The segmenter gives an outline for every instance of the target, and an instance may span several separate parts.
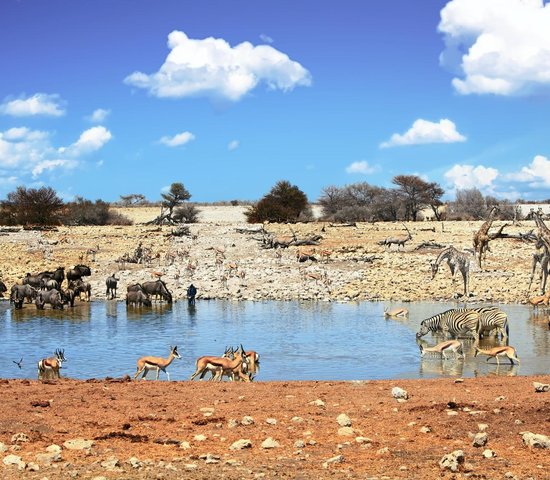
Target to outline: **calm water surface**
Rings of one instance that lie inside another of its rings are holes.
[[[481,357],[473,358],[471,342],[465,341],[466,361],[446,360],[430,357],[421,360],[415,338],[421,320],[450,308],[456,308],[456,304],[428,303],[407,304],[411,314],[408,320],[384,319],[384,307],[403,306],[389,303],[329,303],[197,301],[196,309],[190,310],[185,302],[178,302],[170,306],[160,305],[149,308],[130,308],[120,302],[103,302],[81,303],[62,312],[49,310],[38,312],[33,305],[25,305],[24,310],[13,310],[6,301],[0,303],[0,363],[3,369],[2,376],[8,378],[36,378],[36,363],[42,357],[52,355],[56,348],[64,348],[67,359],[62,371],[63,376],[82,379],[134,375],[137,357],[144,355],[168,356],[170,345],[177,345],[182,358],[168,367],[172,380],[187,380],[194,370],[195,359],[202,355],[221,355],[225,346],[242,344],[247,349],[254,349],[261,354],[261,370],[256,380],[355,380],[454,376],[550,374],[550,334],[547,314],[534,315],[530,306],[502,305],[502,309],[508,313],[510,325],[510,344],[516,347],[521,363],[520,367],[510,367],[506,358],[500,368]],[[424,338],[432,345],[438,341],[428,335]],[[21,370],[14,362],[23,358]],[[492,340],[481,345],[496,346]]]

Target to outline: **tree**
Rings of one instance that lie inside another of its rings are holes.
[[[474,220],[484,219],[487,213],[487,208],[485,199],[480,190],[475,187],[468,189],[460,189],[456,191],[455,201],[452,204],[452,213],[454,218],[469,219],[476,219]]]
[[[268,221],[273,222],[296,222],[301,217],[311,218],[311,213],[306,194],[300,190],[297,186],[292,185],[287,181],[278,181],[271,191],[253,206],[251,206],[245,214],[249,223]]]
[[[392,179],[392,183],[398,186],[398,191],[404,201],[405,207],[405,215],[406,219],[417,220],[418,212],[422,209],[432,205],[432,209],[436,208],[439,200],[444,193],[443,189],[436,183],[427,182],[415,175],[397,175]]]
[[[31,225],[56,225],[60,223],[60,214],[64,204],[51,187],[42,187],[38,189],[32,188],[28,189],[24,186],[20,186],[13,192],[8,193],[6,201],[1,202],[3,222],[10,224]]]
[[[129,194],[127,195],[120,195],[120,202],[123,206],[138,205],[142,205],[147,203],[147,200],[144,194]]]
[[[163,199],[162,206],[168,209],[168,213],[167,218],[171,219],[175,207],[181,204],[185,201],[190,199],[191,197],[190,193],[187,190],[182,183],[172,183],[168,192],[166,193],[160,193]]]
[[[74,201],[67,203],[62,217],[63,223],[67,225],[130,225],[132,222],[126,217],[110,210],[110,204],[102,200],[91,201],[77,196]]]
[[[177,215],[177,218],[174,218],[174,209],[182,204],[191,198],[191,194],[187,190],[182,183],[176,182],[177,183],[172,183],[167,193],[161,193],[163,200],[161,204],[162,208],[160,215],[150,222],[146,222],[149,224],[155,224],[159,225],[165,223],[173,224],[178,223],[178,219],[185,217],[184,211],[181,215]],[[164,209],[168,209],[168,213],[165,213]]]

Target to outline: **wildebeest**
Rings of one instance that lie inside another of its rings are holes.
[[[128,291],[126,298],[126,304],[128,305],[132,304],[135,306],[151,306],[152,304],[149,295],[144,292],[140,290],[136,290],[132,291]]]
[[[52,271],[45,271],[38,274],[37,276],[42,278],[44,279],[48,278],[49,279],[53,279],[58,282],[59,285],[61,286],[64,280],[65,276],[64,267],[58,267],[55,271],[51,272]]]
[[[160,279],[156,281],[152,281],[144,282],[141,286],[142,290],[146,293],[150,295],[154,295],[157,300],[158,296],[170,303],[172,303],[172,295],[168,289],[167,290],[166,284]]]
[[[0,297],[3,297],[3,295],[7,290],[7,288],[5,284],[0,279]]]
[[[68,289],[60,291],[63,301],[63,302],[68,304],[72,307],[74,307],[74,302],[76,295],[76,294],[74,290],[75,289],[69,288]]]
[[[58,281],[52,278],[48,278],[43,280],[43,286],[46,290],[50,290],[54,289],[59,290],[60,286]]]
[[[111,295],[111,299],[112,299],[116,297],[118,278],[116,278],[114,272],[111,276],[106,279],[106,296],[109,297],[109,293]]]
[[[29,285],[22,285],[16,284],[12,286],[10,294],[10,303],[14,303],[16,308],[18,309],[22,308],[22,305],[25,298],[30,302],[35,299],[38,292],[38,290],[33,287]]]
[[[45,304],[49,303],[53,309],[63,309],[63,299],[60,292],[55,289],[47,291],[40,291],[37,295],[35,302],[37,309],[44,309]]]
[[[84,265],[78,264],[80,265],[77,265],[73,268],[68,270],[66,275],[67,279],[68,282],[78,280],[82,278],[84,276],[89,276],[91,275],[91,271],[89,267]]]
[[[25,277],[22,280],[22,284],[25,285],[29,285],[33,287],[34,288],[38,289],[42,288],[44,281],[44,276],[38,275],[33,275],[29,273],[27,273]]]
[[[86,300],[89,302],[91,299],[91,285],[89,282],[85,282],[80,279],[78,280],[69,282],[69,288],[74,290],[76,296],[77,294],[80,300],[81,294],[85,292]]]

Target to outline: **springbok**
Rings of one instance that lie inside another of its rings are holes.
[[[149,370],[156,369],[156,380],[159,380],[159,376],[161,369],[167,376],[169,382],[170,376],[166,369],[172,362],[175,358],[180,359],[181,357],[177,351],[177,346],[170,346],[170,355],[165,359],[160,357],[146,356],[139,358],[137,362],[137,370],[134,376],[134,381],[143,371],[142,379],[145,378]]]
[[[398,307],[393,309],[389,310],[386,308],[384,308],[384,316],[387,317],[396,318],[394,317],[404,318],[408,317],[409,313],[408,309],[403,307]]]
[[[50,357],[39,360],[38,365],[38,378],[42,379],[47,371],[51,371],[52,377],[55,378],[60,378],[60,370],[63,362],[68,361],[64,355],[64,350],[56,349],[54,357]]]
[[[250,382],[250,378],[243,373],[243,364],[248,362],[247,356],[242,346],[242,345],[234,354],[234,358],[207,356],[199,357],[196,361],[196,370],[189,379],[193,380],[197,375],[201,374],[199,378],[203,378],[205,371],[211,371],[214,375],[212,379],[213,380],[221,381],[223,374],[235,379],[235,375],[240,379],[246,382]]]
[[[514,359],[519,365],[520,361],[517,356],[515,347],[509,346],[501,346],[492,348],[488,350],[481,349],[475,346],[474,358],[479,354],[488,355],[487,362],[492,357],[496,358],[497,365],[500,365],[498,356],[507,356],[512,366],[514,363]]]
[[[447,351],[454,352],[458,358],[464,358],[463,346],[461,342],[457,340],[449,340],[447,341],[441,342],[436,345],[432,347],[426,347],[419,343],[420,353],[421,357],[424,357],[425,353],[429,352],[433,352],[440,353],[445,360],[449,358],[446,354]]]
[[[550,288],[544,295],[536,296],[529,299],[529,303],[534,306],[536,307],[542,304],[546,305],[547,306],[550,302]]]

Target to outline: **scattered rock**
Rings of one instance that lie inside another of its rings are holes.
[[[349,427],[342,427],[338,429],[338,435],[341,436],[351,436],[355,433],[353,428]]]
[[[309,403],[309,405],[311,405],[321,407],[325,407],[325,402],[320,399],[317,399]]]
[[[488,434],[485,432],[479,432],[475,434],[472,444],[475,447],[482,447],[486,445],[488,440]]]
[[[113,472],[118,472],[122,471],[121,465],[119,459],[115,457],[112,457],[108,459],[101,462],[100,464],[105,470]]]
[[[277,448],[280,446],[279,442],[278,442],[271,437],[269,437],[263,441],[261,445],[262,448],[267,449]]]
[[[496,457],[496,453],[490,449],[485,449],[482,454],[484,458],[491,458]]]
[[[337,422],[340,426],[345,427],[351,427],[352,423],[351,420],[347,414],[341,413],[336,419]]]
[[[29,437],[24,433],[20,432],[13,435],[12,435],[11,439],[11,443],[13,444],[17,444],[22,443],[29,442]]]
[[[421,427],[419,431],[422,433],[427,434],[427,433],[431,433],[431,428],[427,426],[422,426],[424,427]]]
[[[58,462],[62,461],[62,456],[60,452],[57,452],[53,451],[55,452],[39,453],[35,455],[35,459],[40,463],[47,465],[52,464],[50,463]]]
[[[22,459],[21,457],[13,454],[11,454],[6,456],[3,460],[3,464],[7,466],[12,465],[13,465],[17,466],[19,470],[23,470],[26,466],[26,464]]]
[[[305,442],[302,440],[298,440],[294,442],[294,448],[296,448],[300,449],[305,448]]]
[[[8,449],[8,448],[4,443],[0,442],[0,453],[6,452]]]
[[[533,382],[534,388],[535,388],[535,392],[539,393],[544,392],[548,392],[550,389],[550,384],[544,384],[537,382]]]
[[[179,447],[182,449],[187,450],[191,448],[190,443],[186,441],[182,441],[179,443]]]
[[[267,418],[266,421],[267,424],[271,425],[275,425],[277,424],[277,420],[273,418]]]
[[[323,463],[323,467],[326,468],[331,464],[343,463],[344,461],[344,456],[342,455],[338,455],[328,459]]]
[[[550,437],[540,434],[535,434],[531,432],[519,432],[522,437],[523,443],[528,446],[534,448],[550,448]]]
[[[241,424],[245,426],[249,426],[254,424],[255,423],[253,418],[250,416],[244,416],[241,421]]]
[[[64,447],[70,450],[82,450],[89,449],[94,445],[94,441],[92,440],[78,439],[72,439],[63,443]]]
[[[460,465],[464,463],[464,452],[461,450],[456,450],[442,457],[439,463],[440,468],[443,470],[449,470],[452,472],[458,472]]]
[[[232,444],[229,448],[231,450],[241,450],[247,448],[251,448],[252,446],[252,442],[248,439],[240,439]]]
[[[407,391],[404,390],[399,387],[393,387],[391,392],[393,397],[393,398],[406,400],[409,398],[408,395]]]
[[[194,440],[198,442],[202,442],[206,440],[207,438],[206,436],[202,434],[199,434],[194,436]],[[181,441],[180,443],[180,448],[181,446]]]

